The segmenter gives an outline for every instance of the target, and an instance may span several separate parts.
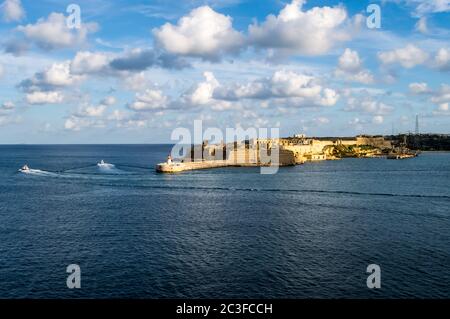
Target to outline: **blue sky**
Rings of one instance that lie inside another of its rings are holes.
[[[0,143],[153,143],[170,142],[171,132],[178,127],[191,127],[194,120],[202,119],[205,127],[279,127],[283,136],[302,133],[312,136],[343,136],[361,134],[385,134],[414,131],[415,115],[419,113],[422,132],[450,133],[450,0],[316,1],[241,0],[137,1],[106,1],[6,0],[0,6]],[[381,29],[368,29],[366,7],[376,3],[381,10]],[[80,7],[81,28],[68,28],[66,8],[73,3]]]

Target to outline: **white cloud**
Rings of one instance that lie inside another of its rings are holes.
[[[433,103],[440,104],[450,102],[450,85],[444,84],[442,84],[439,90],[432,96],[431,100]]]
[[[450,50],[445,48],[440,48],[442,49],[439,49],[434,59],[434,61],[435,67],[436,67],[441,70],[444,71],[450,70]]]
[[[82,24],[80,28],[71,29],[67,27],[66,18],[62,13],[51,13],[47,19],[42,18],[38,20],[36,24],[29,24],[24,26],[20,26],[16,29],[23,33],[27,39],[33,42],[42,49],[49,50],[72,47],[78,46],[84,43],[88,34],[96,31],[98,27],[95,23]]]
[[[0,79],[3,77],[4,73],[4,68],[2,64],[0,64]]]
[[[78,112],[74,114],[74,116],[81,117],[101,117],[104,113],[107,108],[107,105],[101,104],[97,106],[94,106],[88,105],[81,108],[80,108]]]
[[[205,81],[198,84],[187,94],[184,95],[184,99],[191,105],[205,105],[211,102],[212,100],[215,89],[219,87],[219,83],[212,72],[204,72]]]
[[[290,71],[286,71],[282,70],[274,73],[271,79],[271,92],[274,96],[289,97],[303,97],[310,98],[316,96],[321,93],[322,87],[315,83],[315,79],[313,77],[305,75]]]
[[[214,94],[215,99],[231,100],[250,99],[287,99],[291,98],[293,103],[299,105],[306,104],[324,106],[331,106],[337,103],[339,96],[336,91],[331,89],[322,87],[319,82],[315,77],[290,71],[282,70],[273,73],[272,77],[260,79],[244,84],[236,84],[226,87],[218,87]]]
[[[355,125],[361,127],[361,124],[365,124],[365,121],[360,119],[361,118],[355,118],[351,119],[348,123],[351,125]]]
[[[159,110],[164,109],[168,107],[169,100],[167,96],[160,90],[151,89],[147,89],[142,93],[136,93],[135,101],[128,105],[131,110],[138,111],[142,111]]]
[[[117,123],[117,127],[123,128],[138,129],[146,127],[149,125],[149,121],[144,119],[126,119],[128,120],[120,121]]]
[[[416,17],[420,17],[431,14],[435,13],[446,12],[450,11],[450,2],[447,0],[382,0],[388,2],[404,3],[409,6],[414,8],[412,15]]]
[[[446,103],[442,103],[438,106],[438,110],[444,112],[450,111],[449,110],[449,104],[448,102]]]
[[[119,110],[115,109],[108,117],[108,120],[118,121],[122,121],[129,118],[129,114],[126,112]]]
[[[57,87],[65,87],[73,85],[78,83],[82,81],[85,77],[78,75],[71,74],[70,61],[66,61],[61,63],[55,63],[53,64],[43,72],[39,72],[29,79],[24,80],[20,85],[24,89],[29,92],[36,91],[45,91],[52,90]]]
[[[416,94],[421,94],[428,93],[430,92],[430,88],[429,90],[427,83],[423,82],[419,83],[413,83],[409,84],[409,88],[411,93]]]
[[[416,10],[416,14],[420,16],[432,13],[446,12],[450,11],[450,2],[447,0],[406,0],[409,2],[416,3],[417,5]]]
[[[422,64],[428,59],[428,55],[426,52],[412,44],[410,44],[403,48],[397,49],[392,51],[382,52],[378,53],[378,57],[380,61],[384,64],[399,64],[405,68],[412,68],[418,65]]]
[[[76,131],[80,131],[82,127],[88,126],[90,122],[89,121],[85,119],[72,116],[65,121],[64,128],[67,130]]]
[[[257,47],[270,48],[281,51],[285,53],[294,53],[308,55],[318,55],[327,53],[337,44],[344,41],[350,40],[352,32],[346,10],[342,6],[332,7],[315,7],[307,11],[302,11],[305,0],[293,0],[291,3],[286,5],[280,12],[278,16],[269,15],[262,24],[255,23],[249,26],[249,41]]]
[[[343,70],[349,72],[353,72],[358,71],[360,70],[362,66],[362,62],[357,51],[354,51],[348,48],[347,47],[344,52],[339,58],[338,63],[338,67]]]
[[[1,107],[6,110],[11,110],[15,108],[15,104],[11,101],[5,101],[2,105]]]
[[[70,62],[65,62],[63,63],[55,63],[48,69],[45,72],[41,73],[42,77],[40,80],[43,83],[53,86],[67,86],[72,85],[82,80],[82,77],[71,74],[70,69]]]
[[[72,72],[76,74],[88,74],[100,72],[106,68],[110,62],[110,57],[104,53],[83,51],[82,52],[78,52],[72,61],[70,67]]]
[[[357,112],[367,114],[384,115],[388,114],[392,112],[393,108],[383,102],[375,100],[372,96],[368,96],[356,97],[351,97],[347,99],[347,104],[344,110],[346,111]],[[366,94],[370,94],[367,91]]]
[[[317,100],[317,104],[321,106],[332,106],[336,104],[339,99],[339,95],[335,90],[327,88],[326,87],[323,91],[323,95]]]
[[[14,116],[10,115],[0,114],[0,126],[5,126],[11,124],[16,124],[21,122],[22,118],[23,117],[18,116]]]
[[[367,84],[370,84],[374,82],[374,78],[372,74],[369,70],[363,68],[363,64],[358,52],[347,48],[342,55],[338,58],[338,66],[335,71],[335,75],[343,78],[347,80],[347,81],[356,82]]]
[[[428,32],[427,22],[427,18],[425,17],[421,17],[416,24],[415,27],[416,30],[423,34],[427,34]]]
[[[167,23],[158,29],[153,30],[154,35],[157,45],[169,52],[175,54],[200,57],[205,59],[214,60],[218,59],[224,54],[237,52],[244,43],[244,36],[232,27],[232,18],[216,12],[208,6],[202,6],[191,11],[188,15],[181,18],[176,25]]]
[[[384,120],[383,116],[379,115],[377,115],[372,118],[372,123],[377,124],[378,124],[378,125],[383,123],[384,121]]]
[[[63,100],[63,95],[60,93],[62,92],[54,91],[43,92],[39,91],[34,91],[36,92],[28,93],[26,96],[26,101],[30,104],[54,104],[61,103]]]
[[[25,15],[25,12],[23,8],[20,0],[6,0],[1,4],[0,8],[3,17],[3,21],[8,22],[20,21]]]
[[[102,105],[111,106],[117,103],[117,99],[113,96],[108,96],[104,98],[101,102]]]
[[[331,122],[328,118],[324,117],[318,117],[314,119],[314,122],[316,122],[316,124],[321,125],[325,125],[330,123]]]
[[[140,73],[136,73],[126,76],[123,80],[125,88],[134,91],[141,91],[150,86],[154,84],[148,79],[148,78],[144,72],[138,72]]]

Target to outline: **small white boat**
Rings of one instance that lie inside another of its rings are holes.
[[[30,172],[30,167],[29,169],[28,165],[24,165],[20,170],[19,168],[19,172],[27,173]]]
[[[101,160],[99,164],[98,162],[97,165],[99,168],[112,168],[115,166],[112,164],[104,162],[104,160]]]

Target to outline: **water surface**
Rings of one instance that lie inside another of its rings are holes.
[[[315,163],[280,169],[277,175],[260,175],[258,168],[231,168],[186,172],[175,175],[159,175],[154,172],[153,166],[165,158],[170,149],[169,145],[125,145],[73,146],[0,146],[0,298],[320,298],[450,298],[450,153],[425,153],[417,158],[399,161],[382,159],[348,159]],[[373,262],[382,267],[382,290],[373,291],[366,287],[366,267]],[[66,286],[66,266],[73,263],[81,265],[82,290],[69,290]],[[16,170],[26,163],[36,171],[31,174],[21,174]],[[95,165],[102,159],[115,165],[109,169],[102,169]]]

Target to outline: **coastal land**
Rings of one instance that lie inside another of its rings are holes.
[[[450,150],[450,135],[425,134],[386,136],[376,136],[362,135],[354,137],[308,137],[303,134],[299,134],[291,137],[272,139],[255,139],[225,144],[209,144],[206,140],[200,145],[192,145],[189,154],[179,161],[175,161],[169,156],[167,161],[156,165],[156,171],[163,173],[172,173],[192,170],[225,167],[238,167],[287,166],[300,165],[308,162],[330,160],[336,160],[349,157],[356,158],[363,158],[384,157],[388,159],[404,159],[418,156],[420,151],[439,150]]]

